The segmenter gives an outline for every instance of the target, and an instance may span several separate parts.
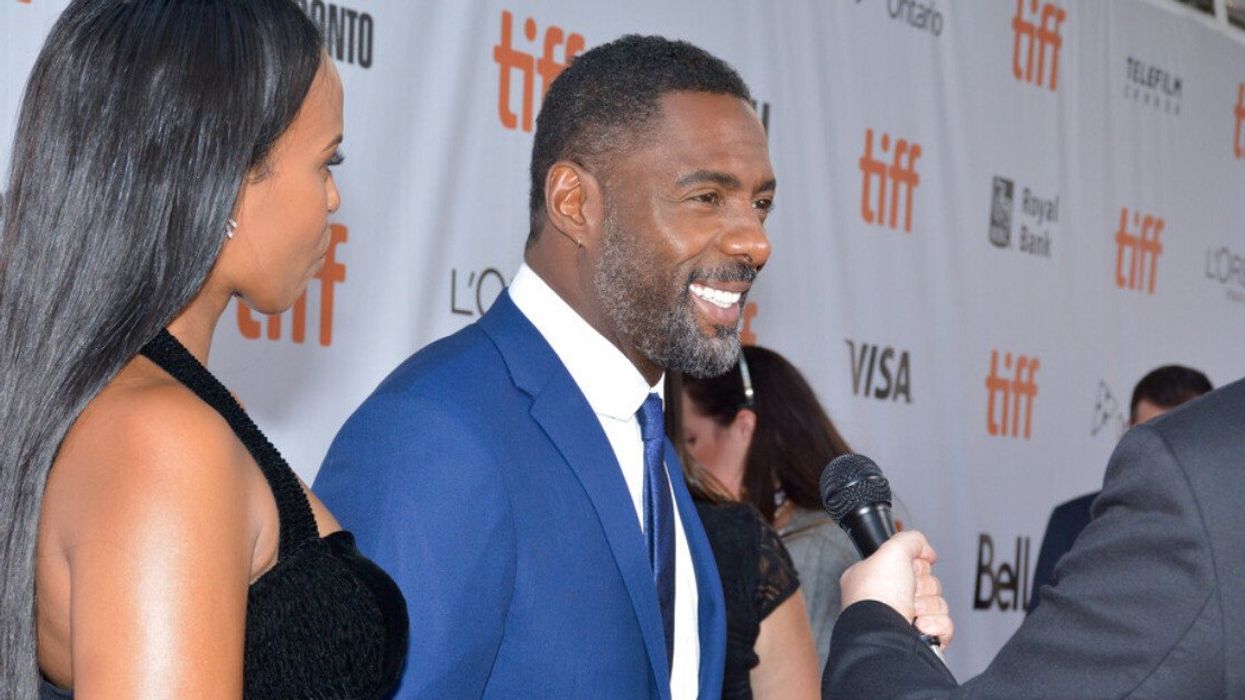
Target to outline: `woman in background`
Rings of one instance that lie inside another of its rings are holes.
[[[819,492],[820,473],[829,461],[850,451],[803,376],[783,356],[762,347],[745,346],[739,363],[726,374],[711,379],[683,378],[683,433],[685,450],[708,476],[706,490],[716,491],[733,500],[751,504],[779,532],[798,572],[821,668],[827,660],[832,629],[840,611],[839,577],[859,556],[849,538],[825,512]]]
[[[722,697],[726,700],[795,700],[819,698],[821,667],[817,662],[816,652],[796,569],[779,536],[753,505],[740,502],[724,491],[704,467],[682,448],[688,444],[681,424],[687,410],[679,408],[685,396],[680,388],[683,381],[691,381],[676,373],[668,373],[665,387],[667,432],[680,451],[685,476],[716,561],[724,593],[727,628],[727,638]]]
[[[55,24],[35,65],[21,106],[0,243],[0,562],[0,683],[6,697],[326,697],[376,697],[396,684],[407,641],[405,606],[393,581],[354,550],[353,543],[206,367],[214,328],[235,295],[260,312],[276,314],[290,307],[322,264],[329,237],[327,217],[340,206],[331,167],[340,161],[343,89],[316,27],[290,0],[74,0]]]

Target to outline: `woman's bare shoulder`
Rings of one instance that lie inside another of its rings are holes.
[[[46,491],[48,514],[64,536],[81,535],[80,527],[98,533],[101,527],[119,534],[128,528],[149,526],[153,518],[172,525],[184,514],[203,526],[202,517],[236,518],[247,503],[249,457],[223,418],[188,389],[169,378],[129,380],[123,376],[103,389],[71,427],[55,460]],[[57,513],[73,513],[72,517],[56,518]]]

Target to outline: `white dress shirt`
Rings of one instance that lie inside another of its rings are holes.
[[[535,272],[523,263],[509,287],[510,298],[547,341],[565,366],[592,408],[617,458],[639,521],[643,528],[643,497],[644,463],[642,436],[636,414],[649,393],[662,394],[662,381],[650,388],[636,367],[612,343],[599,333],[573,309]],[[700,654],[698,623],[698,592],[695,573],[680,514],[676,506],[674,636],[673,664],[670,684],[672,698],[694,698],[698,695]]]

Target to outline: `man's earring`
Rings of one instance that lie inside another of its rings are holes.
[[[228,239],[233,239],[235,235],[238,225],[237,221],[232,218],[227,219],[227,224],[226,235]]]

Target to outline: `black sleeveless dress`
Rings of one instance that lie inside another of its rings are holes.
[[[356,550],[352,534],[342,531],[320,538],[310,505],[293,471],[222,384],[167,331],[162,331],[141,352],[220,413],[257,462],[274,493],[280,522],[278,562],[249,587],[246,617],[244,672],[244,693],[246,698],[377,698],[392,690],[400,677],[408,639],[408,619],[403,595],[390,577]],[[47,699],[73,697],[69,693],[45,682],[40,696]]]
[[[751,504],[731,502],[713,502],[697,499],[695,505],[718,565],[724,595],[727,635],[722,696],[723,700],[749,700],[753,697],[749,672],[761,662],[754,649],[762,621],[800,588],[796,570],[780,538]]]

